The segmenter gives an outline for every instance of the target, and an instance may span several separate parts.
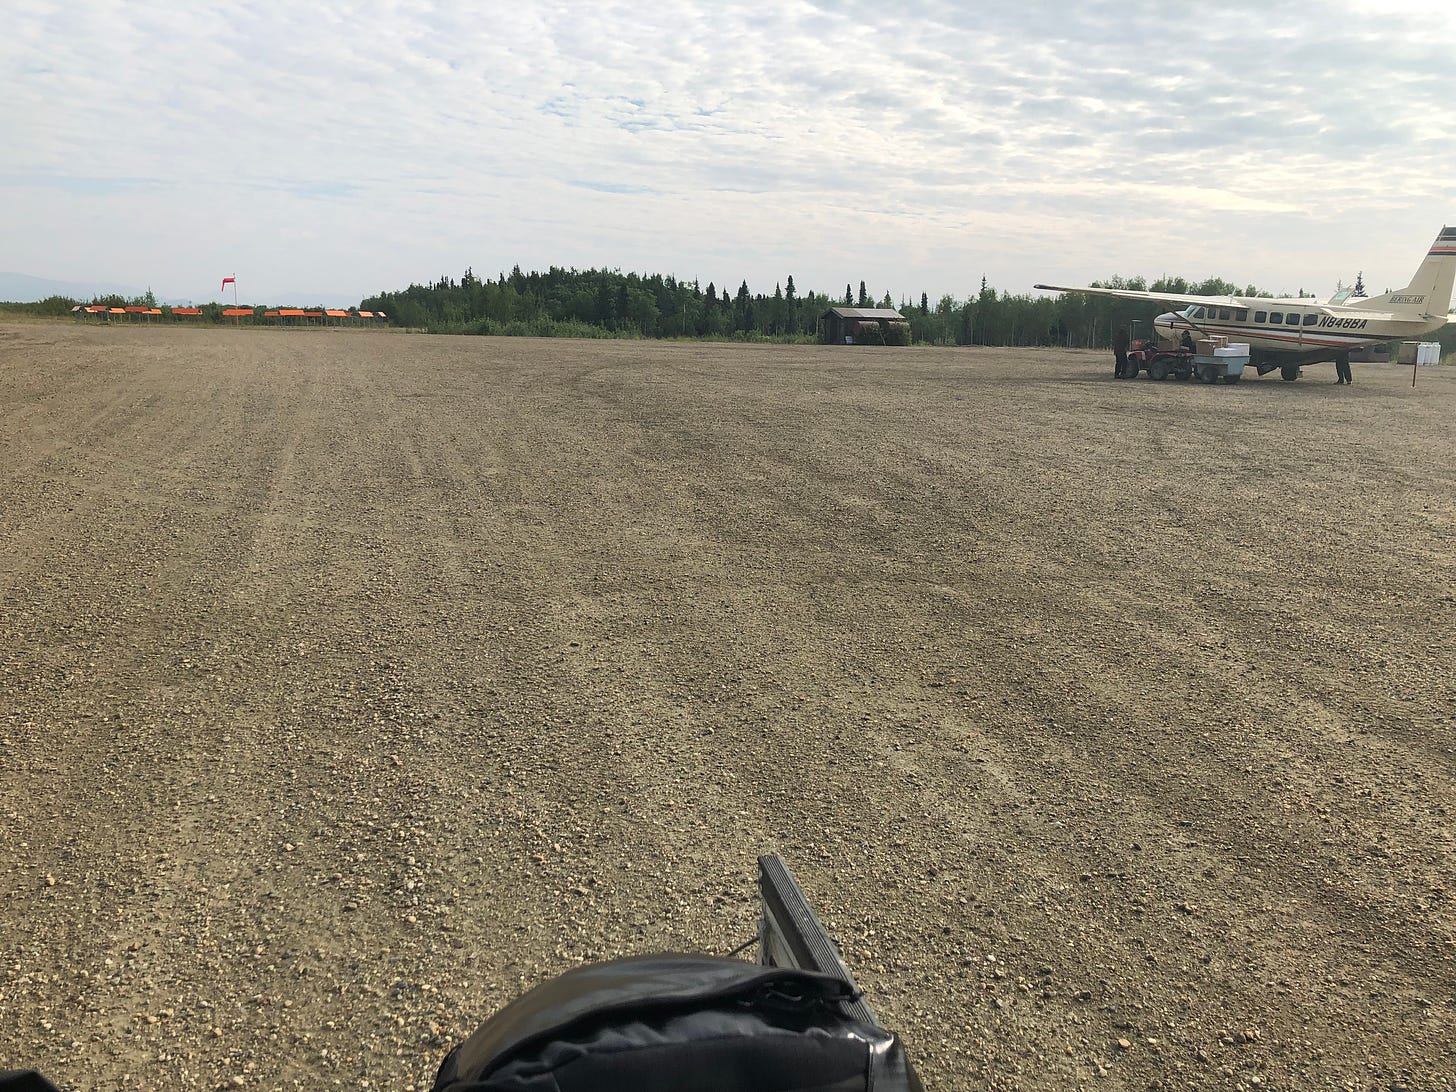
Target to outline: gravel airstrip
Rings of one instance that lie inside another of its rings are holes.
[[[783,853],[887,1025],[902,1032],[929,1088],[1456,1089],[1456,370],[1356,364],[1354,387],[1334,386],[1332,365],[1232,386],[1113,381],[1110,355],[1048,350],[880,349],[448,338],[385,332],[94,328],[0,325],[0,1067],[37,1066],[65,1089],[424,1089],[451,1044],[524,988],[583,961],[666,948],[726,952],[755,932],[755,855]]]

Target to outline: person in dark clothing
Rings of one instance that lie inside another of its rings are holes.
[[[1113,340],[1113,346],[1115,357],[1115,368],[1114,377],[1119,379],[1125,377],[1127,362],[1127,354],[1130,342],[1128,330],[1125,326],[1117,330]]]
[[[1189,352],[1195,352],[1195,344],[1190,332],[1185,330],[1182,335],[1181,344],[1182,348]]]
[[[1342,354],[1337,356],[1336,360],[1337,378],[1337,384],[1352,384],[1353,380],[1350,367],[1350,363],[1348,355]]]

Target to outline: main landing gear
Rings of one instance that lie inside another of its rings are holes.
[[[1257,374],[1262,377],[1277,370],[1282,380],[1286,382],[1292,382],[1300,378],[1302,374],[1302,368],[1297,365],[1281,365],[1266,363],[1256,365]]]

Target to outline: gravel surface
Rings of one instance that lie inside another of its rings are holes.
[[[0,326],[0,1066],[36,1065],[67,1089],[425,1088],[448,1047],[520,990],[581,961],[660,949],[727,951],[755,930],[754,856],[783,852],[888,1026],[902,1031],[930,1089],[1125,1087],[1444,1089],[1456,1087],[1456,693],[1456,372],[1357,365],[1353,388],[1334,387],[1332,367],[1232,386],[1112,381],[1110,357],[1077,352],[588,343],[314,331],[86,329]]]

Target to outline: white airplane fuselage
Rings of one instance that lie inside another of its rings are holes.
[[[1159,337],[1177,342],[1187,330],[1193,339],[1222,334],[1232,343],[1248,343],[1253,360],[1285,364],[1325,360],[1372,345],[1415,338],[1443,327],[1446,318],[1424,319],[1323,303],[1311,298],[1284,300],[1234,297],[1229,304],[1202,304],[1159,315],[1154,324]]]

